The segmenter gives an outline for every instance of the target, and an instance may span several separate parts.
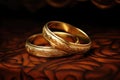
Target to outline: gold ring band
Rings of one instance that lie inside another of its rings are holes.
[[[69,24],[64,22],[58,21],[51,21],[47,23],[46,23],[43,28],[43,35],[46,40],[48,40],[53,47],[58,49],[61,50],[62,50],[70,54],[75,53],[84,53],[88,51],[90,49],[91,45],[91,41],[89,37],[84,31]],[[73,35],[77,37],[78,39],[79,37],[79,41],[77,42],[76,43],[67,41],[62,38],[58,36],[54,33],[53,34],[52,29],[56,31],[56,30],[59,31],[63,31]]]
[[[50,45],[49,46],[49,42],[44,38],[42,34],[35,34],[31,36],[26,40],[26,45],[25,46],[28,52],[29,53],[35,56],[40,57],[57,57],[69,55],[67,52],[54,48]],[[62,32],[53,32],[60,37],[64,38],[65,40],[69,40],[68,41],[77,43],[78,41],[79,40],[70,34]]]

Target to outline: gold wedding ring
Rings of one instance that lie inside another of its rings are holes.
[[[26,45],[25,46],[28,52],[33,55],[39,57],[57,57],[69,55],[68,53],[62,50],[56,49],[58,48],[53,48],[49,43],[43,36],[42,34],[35,34],[31,36],[26,40]],[[79,42],[78,38],[68,33],[62,32],[53,32],[54,34],[70,42],[78,43]]]
[[[88,35],[82,30],[67,23],[59,21],[50,21],[44,25],[43,30],[43,35],[46,40],[49,41],[49,42],[53,48],[55,48],[63,51],[69,53],[67,54],[80,53],[84,53],[88,51],[90,49],[91,45],[91,41]],[[58,36],[54,33],[52,32],[54,31],[59,31],[68,33],[78,38],[80,40],[77,42],[71,42],[67,41],[64,39]]]

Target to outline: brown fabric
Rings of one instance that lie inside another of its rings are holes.
[[[24,8],[31,12],[36,12],[40,10],[42,8],[46,7],[61,8],[66,8],[66,7],[68,8],[73,7],[84,4],[85,6],[83,7],[86,7],[88,3],[91,4],[88,6],[91,7],[90,5],[91,5],[92,5],[101,9],[107,9],[111,8],[120,4],[120,0],[0,0],[0,5],[5,5],[2,7],[8,7],[9,9],[18,10],[21,8]]]
[[[120,80],[120,35],[120,31],[115,29],[105,31],[101,29],[98,33],[96,30],[92,29],[87,32],[90,36],[92,40],[92,47],[90,51],[89,51],[85,54],[81,55],[77,54],[65,57],[57,58],[47,58],[39,57],[39,58],[28,54],[24,47],[25,43],[25,40],[31,35],[40,31],[40,27],[33,27],[30,29],[26,28],[22,28],[22,30],[18,29],[20,28],[15,29],[11,28],[1,28],[0,31],[0,80]]]

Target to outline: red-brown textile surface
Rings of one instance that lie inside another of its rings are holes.
[[[117,29],[108,29],[107,31],[102,29],[98,31],[91,28],[88,32],[86,32],[90,37],[92,40],[92,48],[85,54],[81,55],[77,54],[65,57],[57,58],[47,58],[39,57],[39,58],[28,54],[28,53],[25,48],[25,40],[31,35],[40,31],[41,31],[42,26],[40,29],[39,25],[32,25],[35,26],[39,26],[37,27],[33,27],[29,29],[28,27],[26,28],[22,26],[22,30],[18,28],[16,28],[16,29],[12,27],[7,28],[1,27],[0,30],[0,80],[120,80],[120,31]],[[14,23],[13,21],[14,26],[18,27],[22,25],[18,23],[14,21]],[[8,26],[12,26],[10,25],[6,25],[3,21],[3,25]],[[30,24],[31,24],[31,22],[27,22]],[[19,24],[19,25],[16,26],[16,24]],[[24,26],[26,26],[25,23]]]

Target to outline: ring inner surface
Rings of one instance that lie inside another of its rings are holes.
[[[79,39],[80,44],[86,44],[90,43],[90,40],[87,34],[81,30],[69,24],[60,22],[52,22],[48,23],[48,28],[52,31],[57,31],[66,32],[75,36]]]

